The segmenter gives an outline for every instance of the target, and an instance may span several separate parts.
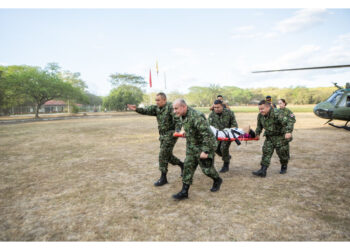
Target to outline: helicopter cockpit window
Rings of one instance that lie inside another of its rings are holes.
[[[344,96],[340,102],[339,105],[339,107],[350,107],[350,92],[349,94]]]
[[[338,106],[341,106],[350,107],[350,94],[349,94],[340,102],[342,103]]]
[[[327,101],[333,104],[334,105],[336,105],[336,102],[337,104],[342,95],[342,93],[335,93],[330,97],[329,97]]]

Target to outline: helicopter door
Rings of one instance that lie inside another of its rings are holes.
[[[334,110],[334,114],[333,115],[342,119],[346,120],[350,120],[350,93],[345,93],[347,94],[344,94],[338,105],[337,104]]]

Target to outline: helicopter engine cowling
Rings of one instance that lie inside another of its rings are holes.
[[[314,111],[315,115],[321,118],[328,119],[332,119],[333,115],[333,110],[326,109],[320,108],[316,106],[314,109]]]

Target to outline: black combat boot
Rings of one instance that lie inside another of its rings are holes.
[[[223,166],[219,172],[222,173],[229,171],[229,166],[230,162],[224,162]]]
[[[266,177],[266,173],[267,167],[262,165],[260,170],[253,172],[252,173],[257,176],[264,177]]]
[[[212,188],[210,190],[211,192],[215,192],[220,190],[220,187],[223,181],[222,178],[218,177],[219,178],[214,179],[214,182]]]
[[[179,163],[181,164],[178,164],[181,169],[181,177],[183,177],[184,163],[182,162]]]
[[[160,179],[156,182],[153,184],[156,186],[162,186],[168,183],[167,180],[166,173],[162,173]]]
[[[280,174],[285,174],[287,171],[287,165],[282,165],[281,168]]]
[[[180,200],[187,199],[188,197],[188,192],[190,185],[188,185],[184,183],[183,182],[182,190],[178,193],[173,195],[172,197],[175,199]]]

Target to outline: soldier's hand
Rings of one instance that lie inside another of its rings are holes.
[[[127,107],[131,110],[135,111],[136,109],[136,105],[127,104]]]
[[[292,134],[290,133],[286,133],[285,135],[285,139],[290,139],[292,136]]]
[[[200,157],[200,159],[207,159],[208,158],[208,154],[204,153],[206,152],[201,152]]]

